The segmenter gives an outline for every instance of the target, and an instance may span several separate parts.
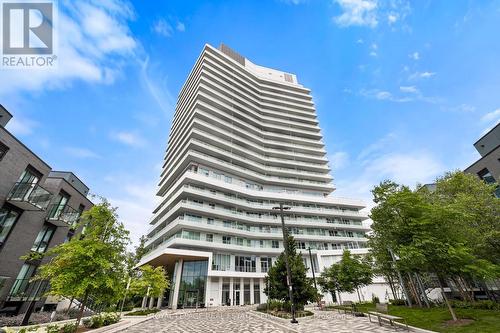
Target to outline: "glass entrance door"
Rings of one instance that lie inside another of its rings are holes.
[[[241,304],[240,299],[240,290],[235,290],[234,293],[234,305],[239,305]]]
[[[184,300],[185,302],[184,307],[187,308],[197,308],[198,306],[198,291],[196,290],[187,290],[185,293]]]

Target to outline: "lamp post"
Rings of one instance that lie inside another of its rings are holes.
[[[314,285],[317,295],[318,295],[318,292],[316,280],[315,275],[315,269],[314,265],[311,251],[311,247],[308,247],[308,250],[311,264],[311,268],[313,279]],[[319,296],[318,296],[317,297],[317,304],[319,308],[321,307],[320,300]]]
[[[288,241],[288,232],[285,225],[284,219],[283,210],[288,210],[292,207],[284,207],[281,202],[279,207],[273,207],[273,210],[278,209],[280,210],[281,221],[282,225],[283,238],[284,248],[285,249],[284,254],[287,273],[287,281],[291,306],[292,318],[291,323],[299,323],[296,319],[296,313],[295,304],[293,296],[293,286],[290,266],[289,264]]]

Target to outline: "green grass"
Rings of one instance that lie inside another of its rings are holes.
[[[405,318],[409,325],[444,333],[496,333],[500,332],[500,311],[496,310],[465,309],[459,308],[455,309],[457,315],[459,319],[472,319],[475,321],[465,326],[455,327],[446,327],[445,322],[452,319],[447,309],[443,307],[425,308],[410,308],[403,306],[397,306],[389,305],[389,314]],[[368,304],[357,305],[357,310],[362,312],[375,311],[375,306]]]
[[[138,310],[124,314],[127,316],[142,316],[147,315],[153,313],[159,312],[161,310],[155,309],[146,309],[142,310]]]

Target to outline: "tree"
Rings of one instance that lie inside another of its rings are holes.
[[[51,288],[47,294],[53,295],[77,298],[81,300],[81,306],[77,321],[78,325],[90,298],[97,304],[114,304],[121,298],[126,282],[126,247],[128,243],[128,232],[117,219],[116,208],[112,208],[106,200],[82,214],[79,227],[85,226],[85,233],[80,237],[73,237],[69,242],[56,246],[45,254],[52,257],[51,261],[40,267],[36,279],[44,279],[49,281]]]
[[[317,281],[323,293],[331,293],[333,302],[337,302],[336,292],[339,292],[340,288],[338,281],[339,272],[338,274],[339,264],[333,264],[322,272],[318,278]],[[341,302],[340,298],[338,302]]]
[[[500,232],[500,203],[493,195],[494,188],[486,184],[473,175],[455,172],[449,173],[437,179],[435,189],[431,192],[425,187],[418,187],[413,192],[408,186],[402,186],[390,181],[383,182],[372,191],[376,205],[371,212],[373,234],[370,240],[372,255],[378,261],[377,265],[389,270],[391,266],[387,253],[390,248],[399,258],[395,267],[407,274],[409,285],[419,303],[419,297],[411,275],[417,273],[432,275],[436,277],[444,299],[454,320],[458,319],[447,299],[443,286],[447,281],[453,281],[465,300],[474,300],[466,291],[473,280],[492,279],[499,276],[498,256],[496,254],[500,249],[498,239]]]
[[[338,266],[333,270],[337,275],[336,281],[338,281],[339,291],[352,293],[355,289],[357,292],[359,301],[361,302],[359,291],[360,288],[371,283],[373,274],[371,268],[371,264],[357,256],[352,256],[349,250],[344,250],[341,261],[337,264]]]
[[[132,281],[130,286],[131,294],[145,297],[143,296],[159,297],[163,294],[164,290],[169,287],[169,281],[166,275],[165,269],[161,266],[155,268],[150,265],[145,265],[139,268],[139,273],[136,277],[132,278]]]
[[[312,284],[312,279],[306,277],[307,269],[304,264],[301,254],[296,252],[296,245],[293,237],[288,235],[288,256],[292,278],[291,278],[293,286],[293,297],[298,309],[302,309],[307,302],[314,302],[317,298],[317,292]],[[266,287],[263,292],[271,299],[281,300],[286,302],[290,302],[287,284],[287,274],[284,253],[282,252],[270,269],[266,278]]]

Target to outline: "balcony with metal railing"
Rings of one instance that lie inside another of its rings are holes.
[[[58,204],[51,204],[49,208],[47,216],[47,221],[57,226],[61,226],[65,227],[66,226],[73,227],[77,223],[81,213],[77,210],[67,205],[62,206]]]
[[[34,183],[17,182],[13,187],[10,192],[7,198],[8,202],[24,210],[45,210],[49,204],[52,197],[52,193],[51,193],[38,184]]]

